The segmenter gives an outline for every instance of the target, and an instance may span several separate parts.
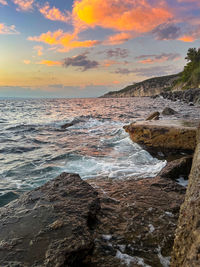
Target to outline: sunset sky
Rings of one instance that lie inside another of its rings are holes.
[[[44,1],[40,0],[0,0],[0,49],[1,53],[0,64],[0,97],[90,97],[99,96],[108,91],[121,89],[125,86],[151,77],[177,73],[182,70],[185,63],[185,56],[189,47],[200,47],[200,0],[73,0]]]

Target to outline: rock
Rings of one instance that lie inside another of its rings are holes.
[[[74,125],[74,123],[70,122],[72,123],[67,123],[61,126],[61,129],[65,129]]]
[[[189,183],[186,194],[185,201],[181,207],[178,225],[176,232],[176,234],[172,256],[171,267],[180,267],[200,266],[200,129],[199,127],[197,138],[197,145],[194,156],[193,161],[191,172],[189,178]]]
[[[36,189],[23,195],[18,199],[0,209],[0,266],[12,266],[37,267],[46,266],[50,267],[69,266],[81,266],[84,259],[92,250],[94,243],[93,234],[96,222],[96,217],[100,209],[99,200],[97,193],[90,185],[83,181],[78,175],[74,174],[63,173],[55,179]]]
[[[166,120],[161,121],[146,121],[133,123],[129,125],[124,126],[125,131],[128,132],[132,141],[141,145],[145,147],[148,151],[154,155],[156,155],[156,152],[161,152],[165,155],[174,154],[179,154],[182,152],[193,153],[196,145],[196,122],[192,123],[191,121],[186,121],[172,120],[174,121]]]
[[[192,89],[177,91],[163,92],[159,95],[162,96],[164,98],[174,101],[179,100],[183,102],[190,103],[191,106],[191,103],[199,105],[200,103],[200,88],[194,88],[196,89]]]
[[[185,188],[177,184],[175,181],[158,176],[154,178],[117,180],[107,179],[90,180],[89,183],[99,191],[101,206],[101,212],[98,216],[99,223],[96,229],[96,236],[94,250],[90,258],[91,264],[85,265],[89,267],[91,266],[100,267],[104,266],[109,267],[117,267],[128,266],[124,259],[129,259],[130,265],[135,267],[144,266],[154,266],[163,267],[159,257],[164,257],[165,261],[169,260],[173,245],[174,235],[178,218],[180,206],[184,200]]]
[[[146,119],[146,121],[151,120],[159,120],[159,117],[160,113],[158,112],[153,112],[153,113],[149,115]]]
[[[185,178],[183,179],[188,179],[189,174],[191,169],[192,161],[192,156],[187,156],[179,159],[168,162],[167,166],[160,171],[159,176],[163,178],[167,178],[175,180],[179,178],[180,176],[183,177]]]
[[[172,115],[176,114],[178,113],[174,110],[168,107],[167,107],[162,111],[162,115],[167,115],[165,116]]]

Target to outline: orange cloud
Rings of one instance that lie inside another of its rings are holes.
[[[103,62],[103,66],[105,67],[109,67],[113,65],[116,65],[121,64],[123,63],[113,60],[106,60]]]
[[[34,46],[33,48],[37,53],[38,57],[39,56],[43,55],[43,47],[41,46]]]
[[[93,40],[79,41],[77,36],[76,33],[68,33],[64,32],[61,30],[56,30],[58,31],[44,33],[39,36],[32,37],[28,37],[28,40],[32,41],[43,42],[52,46],[58,46],[58,51],[63,52],[69,51],[70,50],[74,48],[83,47],[91,47],[96,45],[99,44],[99,41],[95,40]]]
[[[151,5],[145,0],[123,0],[125,1],[117,0],[76,0],[74,3],[72,14],[77,28],[84,26],[91,27],[100,26],[104,28],[108,28],[121,31],[133,31],[142,33],[150,31],[160,24],[165,22],[172,18],[172,15],[165,5],[160,4],[155,7]]]
[[[132,37],[133,39],[133,34],[125,32],[123,32],[113,35],[109,36],[108,40],[104,42],[106,43],[104,44],[113,45],[120,44],[125,42],[131,39]]]
[[[180,41],[187,42],[194,42],[195,41],[195,37],[187,35],[185,35],[180,38],[179,39]]]
[[[33,6],[34,0],[13,0],[14,3],[18,6],[17,10],[20,11],[29,11],[33,9]]]
[[[31,63],[31,61],[29,60],[23,60],[23,63],[27,65]]]
[[[62,65],[62,62],[58,61],[44,60],[43,60],[38,63],[38,64],[50,66],[55,66]]]
[[[40,13],[44,15],[44,17],[50,20],[56,21],[60,21],[67,22],[71,19],[71,15],[69,11],[65,11],[65,13],[63,13],[58,9],[56,7],[50,8],[49,3],[46,3],[44,6],[39,9]]]
[[[19,34],[19,32],[15,29],[15,25],[8,26],[3,23],[0,23],[0,34],[8,35],[15,34]]]

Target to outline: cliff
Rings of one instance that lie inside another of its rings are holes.
[[[200,266],[200,129],[199,127],[197,137],[197,144],[193,160],[192,168],[190,174],[189,179],[189,183],[186,194],[185,201],[181,207],[178,225],[176,232],[176,234],[171,264],[172,267],[181,267]]]
[[[128,97],[153,96],[160,94],[161,92],[165,92],[169,90],[173,86],[175,81],[179,78],[179,74],[175,74],[177,75],[171,75],[159,77],[152,78],[141,82],[136,83],[132,85],[128,86],[121,90],[117,91],[112,91],[102,96],[102,98]]]

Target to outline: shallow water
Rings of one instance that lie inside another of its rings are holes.
[[[125,98],[123,99],[12,99],[0,99],[0,200],[3,204],[6,198],[15,198],[14,194],[29,190],[43,184],[47,181],[55,177],[63,171],[79,173],[82,179],[103,177],[118,178],[153,177],[164,167],[165,163],[154,158],[136,144],[132,143],[122,127],[127,124],[135,120],[142,120],[151,112],[156,110],[161,111],[164,107],[169,106],[178,111],[178,118],[195,119],[200,119],[199,107],[190,107],[179,102],[175,103],[163,99],[139,98]],[[61,128],[62,125],[70,122],[75,122],[74,125],[66,129]]]

